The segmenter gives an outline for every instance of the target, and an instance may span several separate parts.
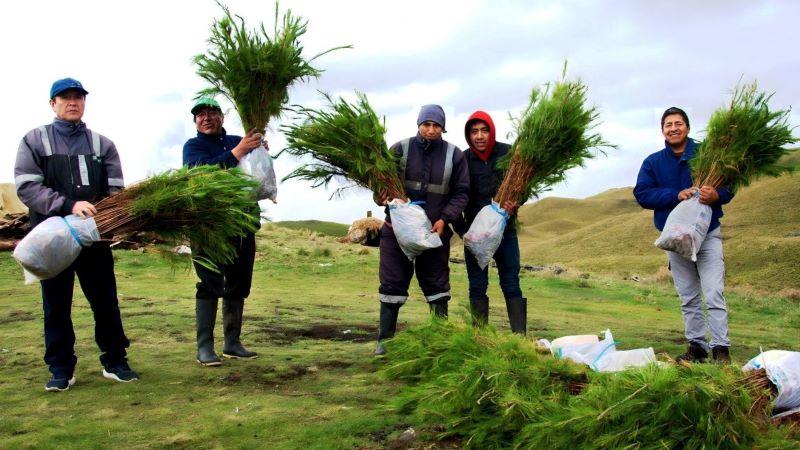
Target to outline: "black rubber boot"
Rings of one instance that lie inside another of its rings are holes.
[[[224,340],[223,357],[234,359],[252,359],[257,357],[257,353],[249,351],[244,348],[240,340],[243,317],[243,313],[244,299],[227,299],[223,298],[222,306],[223,320]]]
[[[723,346],[717,346],[712,348],[712,356],[714,361],[718,364],[722,364],[727,365],[731,363],[729,351],[729,347]]]
[[[700,345],[693,342],[690,342],[686,352],[676,357],[676,362],[694,362],[701,363],[705,362],[708,356],[707,351]]]
[[[375,350],[373,354],[375,356],[380,356],[385,355],[386,350],[383,344],[383,341],[392,337],[395,335],[399,311],[401,304],[380,302],[380,312],[378,342]]]
[[[206,299],[196,298],[196,317],[197,339],[197,362],[204,366],[221,366],[221,361],[214,351],[214,339],[213,332],[217,313],[218,299]]]
[[[449,297],[445,297],[428,303],[431,313],[435,314],[437,317],[446,319],[448,316],[448,305]]]
[[[512,332],[517,334],[526,335],[527,327],[527,298],[513,298],[511,299],[506,299],[507,311]]]
[[[481,298],[470,298],[470,305],[473,322],[473,326],[484,326],[488,323],[489,313],[489,298],[485,296]]]

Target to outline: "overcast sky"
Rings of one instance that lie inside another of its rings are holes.
[[[516,114],[526,105],[531,88],[559,77],[564,60],[569,60],[569,76],[582,78],[589,86],[589,99],[600,108],[603,136],[619,148],[569,172],[568,180],[547,195],[583,198],[614,187],[633,186],[642,158],[664,146],[658,123],[662,111],[672,105],[683,107],[690,115],[693,137],[699,137],[711,112],[724,104],[739,79],[759,82],[761,89],[775,93],[771,105],[785,109],[800,100],[800,52],[797,47],[797,22],[800,17],[800,1],[541,1],[497,2],[479,1],[282,1],[280,6],[308,18],[308,31],[303,40],[307,56],[334,46],[350,44],[354,49],[338,51],[315,61],[325,71],[319,79],[298,85],[291,92],[290,104],[319,105],[317,90],[348,96],[355,90],[364,91],[379,114],[386,116],[388,144],[416,133],[415,119],[420,105],[439,102],[447,112],[447,139],[465,149],[464,120],[476,109],[488,110],[497,124],[499,140],[511,132],[508,114]],[[79,79],[89,92],[84,119],[88,126],[114,140],[121,156],[127,184],[181,164],[182,143],[196,134],[189,110],[195,93],[206,85],[196,74],[190,57],[205,50],[210,24],[221,13],[214,1],[30,1],[4,4],[2,81],[5,104],[0,113],[3,125],[0,182],[13,182],[13,164],[19,141],[26,132],[53,119],[47,98],[52,81],[67,76]],[[274,220],[320,219],[348,223],[375,208],[367,191],[353,191],[342,199],[327,200],[333,190],[313,189],[304,182],[285,182],[279,186],[278,205],[262,201],[266,214]],[[228,0],[227,5],[254,26],[262,21],[271,27],[275,6],[268,1]],[[286,144],[278,128],[292,119],[291,114],[271,124],[268,139],[274,153]],[[301,163],[286,154],[275,161],[279,179]],[[224,122],[229,134],[243,133],[236,112],[230,109]],[[800,125],[800,113],[792,112],[791,125]]]

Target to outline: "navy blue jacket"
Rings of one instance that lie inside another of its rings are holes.
[[[639,172],[636,185],[634,189],[634,195],[638,203],[644,208],[654,210],[654,224],[659,231],[663,230],[666,220],[672,209],[680,203],[678,196],[679,192],[693,185],[689,164],[697,149],[697,143],[689,138],[684,153],[681,157],[676,156],[668,145],[663,149],[648,156],[644,161]],[[719,219],[723,216],[722,205],[728,203],[734,196],[728,188],[721,187],[716,189],[719,195],[719,201],[711,206],[712,214],[709,232],[719,227]]]
[[[497,162],[508,153],[511,147],[508,143],[496,142],[487,161],[482,160],[468,149],[463,152],[467,161],[470,179],[470,194],[469,201],[464,211],[464,231],[468,230],[480,210],[485,206],[490,204],[504,178],[504,170],[496,166]],[[509,220],[506,228],[514,228],[514,220]]]
[[[236,167],[239,162],[231,151],[240,142],[243,137],[231,135],[227,135],[223,127],[221,134],[215,135],[208,135],[198,132],[197,137],[189,139],[184,145],[183,150],[183,165],[191,167],[199,165],[218,165],[224,168],[229,168]]]

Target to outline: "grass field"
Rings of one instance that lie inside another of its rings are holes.
[[[76,288],[73,316],[77,337],[77,384],[66,393],[45,393],[43,386],[49,375],[42,361],[43,348],[41,303],[38,285],[24,286],[20,271],[7,252],[0,255],[0,293],[5,305],[0,311],[0,448],[381,448],[398,446],[397,436],[415,424],[386,406],[404,386],[384,381],[376,372],[388,361],[371,359],[377,323],[377,250],[337,243],[334,238],[300,230],[290,230],[267,224],[259,234],[253,293],[246,303],[243,342],[261,355],[254,361],[226,361],[221,368],[202,368],[194,361],[194,274],[170,269],[158,255],[133,251],[115,251],[120,301],[125,329],[131,341],[130,363],[143,376],[140,382],[122,385],[103,379],[93,336],[93,320],[87,302]],[[623,349],[652,345],[657,352],[677,353],[684,347],[678,301],[668,283],[623,281],[570,271],[559,276],[543,272],[522,274],[522,288],[529,300],[529,339],[552,338],[568,334],[595,333],[610,327]],[[764,348],[800,349],[800,304],[794,299],[746,294],[730,294],[732,355],[741,364]],[[451,320],[460,320],[466,313],[466,276],[463,266],[452,264],[453,297]],[[401,311],[401,328],[427,321],[427,308],[417,287],[413,289],[409,303]],[[508,329],[504,305],[493,274],[491,290],[491,322],[503,331]],[[412,445],[421,448],[433,445],[424,429],[421,438]],[[217,351],[221,350],[221,328],[217,327]],[[458,446],[456,441],[436,446]]]

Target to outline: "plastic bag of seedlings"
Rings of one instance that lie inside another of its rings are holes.
[[[468,231],[463,236],[464,243],[467,249],[475,256],[480,268],[484,269],[489,265],[503,238],[503,234],[506,226],[508,215],[504,209],[500,208],[498,203],[492,201],[492,203],[483,207],[477,214]]]
[[[239,162],[238,167],[246,174],[259,181],[260,185],[258,189],[257,196],[258,200],[270,199],[276,204],[277,192],[277,183],[272,160],[267,148],[262,145],[245,155]]]
[[[633,367],[642,367],[656,362],[656,357],[653,348],[641,348],[632,350],[618,351],[608,351],[598,356],[594,362],[590,366],[591,369],[601,372],[615,372],[624,370]]]
[[[50,217],[33,228],[19,243],[13,253],[13,257],[21,264],[24,270],[26,285],[40,280],[53,278],[71,265],[77,258],[83,248],[101,239],[93,218],[84,219],[74,215],[64,217]]]
[[[769,380],[778,388],[778,395],[773,406],[776,412],[800,407],[800,352],[777,350],[771,350],[762,353],[752,359],[741,369],[747,371],[765,368]]]
[[[710,223],[712,212],[710,206],[699,203],[699,192],[691,198],[680,202],[669,215],[661,234],[654,244],[661,249],[674,252],[687,259],[697,261],[697,254],[706,236]]]
[[[426,250],[442,246],[441,237],[436,233],[431,231],[432,225],[423,208],[416,202],[408,202],[398,199],[393,199],[389,204],[389,212],[393,231],[400,247],[410,261]]]
[[[606,353],[616,351],[616,344],[609,329],[603,331],[604,339],[597,342],[591,342],[579,344],[565,345],[560,347],[556,356],[563,359],[569,359],[575,362],[585,364],[590,366],[594,363]]]

